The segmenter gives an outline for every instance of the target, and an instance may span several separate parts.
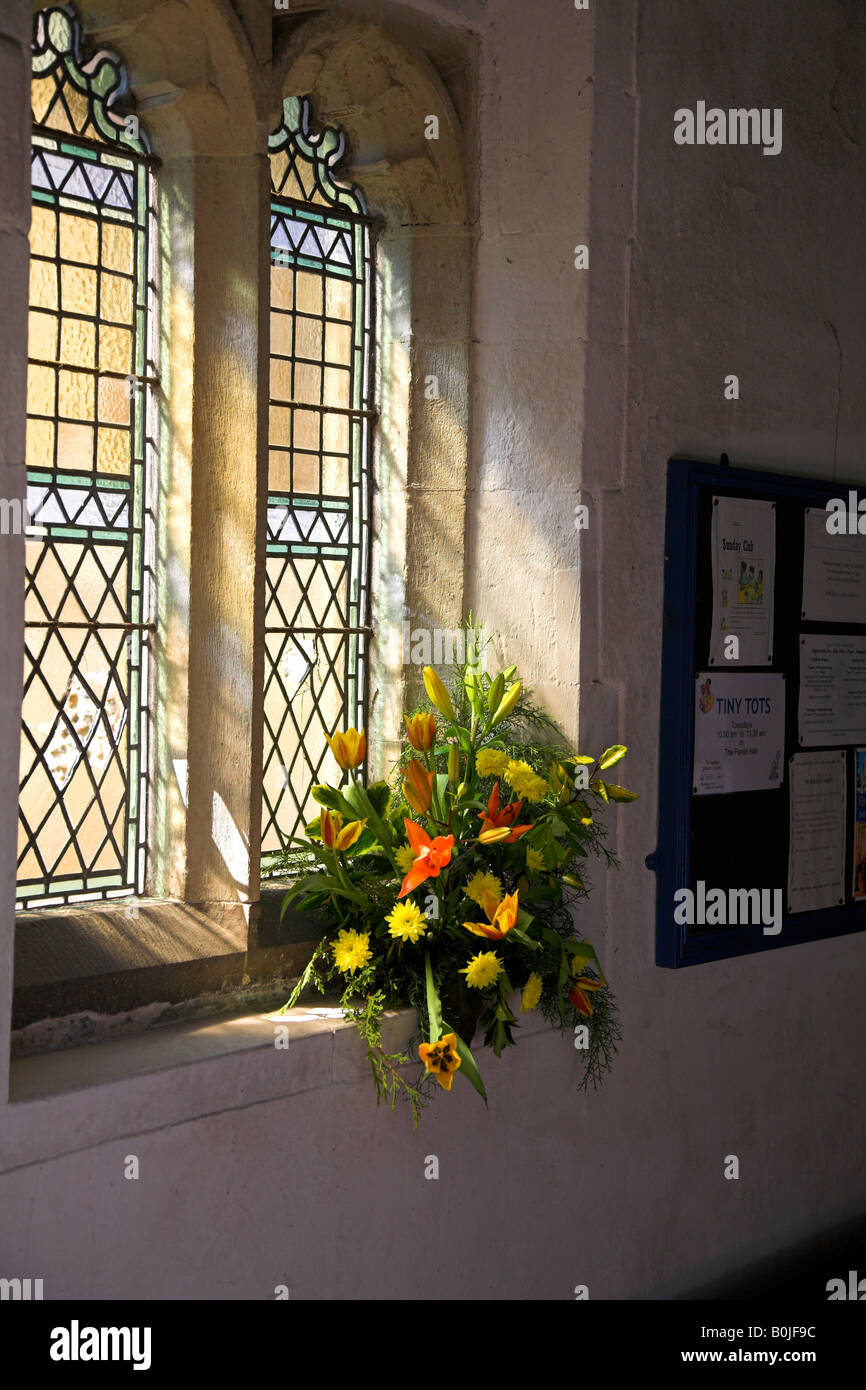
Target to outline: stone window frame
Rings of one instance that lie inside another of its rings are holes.
[[[387,29],[340,11],[268,19],[248,36],[225,0],[196,0],[182,6],[147,0],[132,23],[103,16],[94,33],[84,4],[78,11],[88,37],[118,50],[127,65],[137,109],[159,154],[163,339],[161,373],[166,388],[160,463],[159,606],[150,897],[118,903],[18,914],[13,1029],[88,1011],[118,1016],[159,1001],[169,1006],[259,985],[263,995],[303,967],[316,929],[300,915],[279,923],[279,887],[259,891],[259,839],[261,806],[264,514],[267,492],[269,130],[286,94],[308,95],[318,123],[343,127],[353,156],[346,170],[381,219],[377,245],[377,396],[381,410],[375,453],[370,763],[384,771],[399,751],[400,713],[415,678],[402,662],[403,618],[437,627],[456,627],[463,613],[474,219],[466,170],[475,88],[475,38],[414,16],[400,15]],[[438,140],[423,135],[427,116],[439,118]],[[424,393],[430,376],[439,378],[438,400]],[[439,564],[445,546],[456,558],[450,571]]]

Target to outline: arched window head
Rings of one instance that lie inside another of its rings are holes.
[[[31,102],[34,125],[104,144],[120,146],[132,153],[143,155],[149,152],[147,140],[135,113],[121,114],[116,108],[128,90],[125,67],[116,55],[103,50],[85,62],[82,57],[82,37],[79,22],[70,6],[62,6],[41,11],[36,15],[32,62]]]
[[[374,324],[371,217],[360,191],[335,173],[347,147],[342,131],[328,127],[315,133],[308,99],[293,96],[284,101],[281,122],[269,140],[271,176],[269,458],[265,627],[263,873],[280,872],[288,839],[318,812],[310,787],[339,775],[326,739],[338,729],[365,725],[368,709],[370,531],[372,432],[375,421],[373,360]]]
[[[37,14],[32,59],[32,197],[26,512],[25,671],[19,805],[18,895],[21,906],[45,905],[142,892],[145,881],[151,641],[153,629],[153,496],[156,430],[155,182],[145,134],[135,117],[116,110],[127,84],[119,57],[105,51],[86,58],[75,12],[64,5]]]
[[[348,152],[345,133],[338,128],[325,126],[318,132],[312,131],[312,113],[309,99],[305,97],[289,97],[284,99],[281,123],[269,138],[271,185],[273,197],[332,209],[341,207],[358,216],[366,216],[368,211],[360,188],[342,180],[336,171]]]

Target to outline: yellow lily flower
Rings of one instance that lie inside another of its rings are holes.
[[[588,1018],[593,1016],[592,1004],[588,996],[589,992],[601,990],[605,988],[604,984],[599,981],[595,981],[585,976],[580,976],[575,982],[569,993],[568,997],[578,1011]]]
[[[341,852],[351,847],[358,840],[366,825],[366,819],[353,821],[343,828],[343,818],[341,813],[323,810],[320,821],[322,838],[325,847],[336,852]]]
[[[517,923],[519,908],[517,892],[505,895],[500,901],[495,894],[484,892],[481,904],[488,918],[488,924],[473,922],[463,922],[464,928],[476,935],[495,941],[500,941]]]
[[[428,1072],[432,1072],[443,1089],[450,1092],[452,1086],[454,1073],[462,1064],[457,1048],[457,1037],[453,1032],[444,1035],[435,1043],[423,1043],[419,1045],[419,1056]]]
[[[358,767],[363,762],[366,751],[366,738],[364,730],[358,731],[353,727],[343,732],[336,732],[333,737],[325,736],[339,766],[345,771]]]
[[[434,743],[436,731],[436,725],[435,716],[427,712],[418,712],[410,718],[404,714],[404,721],[406,725],[408,738],[412,747],[419,751],[428,751]]]
[[[431,702],[448,721],[452,723],[457,722],[450,695],[441,679],[432,667],[427,666],[423,670],[423,677],[426,690]]]

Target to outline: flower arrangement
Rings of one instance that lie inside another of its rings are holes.
[[[366,754],[366,733],[351,728],[328,739],[343,776],[339,786],[319,785],[311,791],[322,812],[306,828],[307,840],[295,840],[318,864],[297,878],[282,903],[325,913],[327,928],[285,1008],[293,1007],[306,987],[339,988],[344,1016],[357,1025],[366,1042],[378,1099],[408,1099],[417,1126],[419,1109],[434,1091],[450,1092],[455,1076],[465,1077],[486,1102],[485,1087],[470,1046],[477,1028],[497,1058],[513,1043],[519,1014],[536,1009],[562,1029],[582,1026],[585,1063],[581,1086],[598,1085],[612,1061],[620,1035],[615,1002],[593,946],[575,932],[573,908],[588,893],[587,861],[592,854],[613,865],[598,813],[606,803],[633,801],[636,794],[601,777],[627,753],[624,745],[609,746],[597,759],[567,751],[556,727],[526,694],[513,666],[492,677],[482,669],[486,641],[470,620],[469,658],[456,668],[452,692],[429,665],[423,672],[428,705],[404,716],[408,745],[391,781],[367,782],[362,772]],[[417,1010],[419,1079],[406,1079],[409,1054],[385,1051],[380,1027],[385,1008],[409,1004]]]

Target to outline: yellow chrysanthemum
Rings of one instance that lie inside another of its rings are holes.
[[[364,966],[373,957],[369,944],[369,934],[350,930],[341,930],[333,944],[334,959],[338,969],[343,973],[353,974]]]
[[[521,1012],[534,1010],[540,999],[542,991],[542,977],[534,971],[524,985],[521,995],[521,1003],[520,1008]]]
[[[546,780],[538,775],[526,762],[517,760],[509,760],[504,770],[504,778],[513,788],[519,797],[532,801],[542,801],[548,791],[548,784]]]
[[[478,871],[469,881],[464,889],[464,894],[477,904],[483,907],[485,897],[494,896],[497,902],[502,899],[502,887],[499,878],[490,873],[485,873]]]
[[[502,963],[493,951],[479,953],[470,959],[466,967],[462,968],[460,972],[465,974],[467,986],[482,989],[494,984],[503,968]]]
[[[395,855],[396,862],[404,877],[413,866],[416,856],[415,852],[410,844],[405,844],[396,850]]]
[[[531,872],[536,872],[544,869],[544,857],[542,853],[531,847],[527,847],[526,854],[526,867]]]
[[[396,904],[390,915],[385,919],[388,924],[391,937],[404,941],[416,942],[426,932],[426,921],[419,907],[413,902],[401,902]]]
[[[476,756],[476,769],[480,777],[501,776],[509,761],[508,756],[504,751],[493,749],[481,749]]]

